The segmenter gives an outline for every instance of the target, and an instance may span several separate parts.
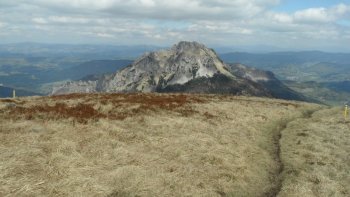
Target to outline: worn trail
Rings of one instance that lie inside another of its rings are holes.
[[[318,110],[314,110],[306,112],[302,117],[298,117],[287,121],[283,121],[278,125],[273,133],[273,138],[274,154],[274,158],[277,165],[274,176],[275,182],[275,186],[270,192],[263,196],[266,196],[273,197],[278,196],[278,195],[281,190],[283,181],[282,176],[281,176],[284,170],[284,163],[282,162],[281,155],[281,146],[280,141],[282,137],[282,131],[286,129],[289,123],[293,122],[297,119],[307,119],[311,118],[314,113],[320,110],[319,108]]]

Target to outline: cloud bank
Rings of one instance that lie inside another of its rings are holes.
[[[169,1],[159,0],[131,0],[127,1],[117,0],[34,0],[28,1],[22,0],[14,1],[0,1],[0,41],[5,42],[20,42],[24,41],[70,43],[138,44],[169,45],[180,40],[197,40],[206,44],[219,46],[252,45],[264,45],[277,46],[281,48],[292,49],[349,50],[345,43],[350,43],[350,5],[336,2],[333,6],[327,7],[320,6],[285,12],[279,11],[277,6],[283,6],[283,1],[275,0],[176,0]]]

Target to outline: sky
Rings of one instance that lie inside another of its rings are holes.
[[[243,46],[274,48],[284,50],[314,50],[350,52],[350,0],[213,0],[78,0],[0,0],[0,44],[25,42],[79,44],[143,45],[169,46],[182,40],[197,41],[212,46],[234,47]]]

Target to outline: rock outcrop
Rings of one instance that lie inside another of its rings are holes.
[[[233,65],[225,64],[218,56],[215,51],[206,47],[202,44],[195,42],[187,42],[183,41],[170,48],[171,49],[147,53],[138,59],[132,64],[115,73],[103,75],[96,79],[89,77],[83,80],[70,82],[58,87],[55,87],[52,94],[61,94],[81,92],[85,93],[96,92],[181,92],[204,93],[221,93],[239,95],[249,95],[256,96],[277,97],[261,82],[278,81],[271,72],[262,71],[241,65]]]

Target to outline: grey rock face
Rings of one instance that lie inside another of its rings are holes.
[[[60,94],[82,92],[86,93],[89,92],[153,92],[169,85],[180,84],[184,84],[191,80],[202,77],[213,77],[215,73],[220,73],[230,78],[234,79],[236,78],[233,74],[229,72],[229,67],[221,61],[213,50],[209,49],[202,44],[195,42],[185,42],[183,41],[173,46],[171,49],[147,53],[138,59],[131,65],[111,75],[105,75],[95,81],[84,81],[70,82],[62,86],[54,88],[52,94]]]
[[[265,71],[257,69],[240,64],[232,64],[228,66],[230,66],[231,72],[232,72],[237,76],[253,81],[258,83],[261,82],[265,82],[275,80],[277,80],[272,72],[268,71]]]
[[[115,73],[98,76],[87,77],[79,81],[69,82],[65,84],[54,88],[52,94],[82,93],[105,92],[177,92],[200,93],[232,94],[237,95],[260,96],[299,100],[303,100],[303,97],[301,97],[287,87],[274,77],[273,73],[256,69],[239,64],[233,65],[228,65],[222,62],[214,51],[197,42],[181,42],[166,50],[146,53],[132,64]]]
[[[77,81],[75,82],[68,82],[62,86],[54,87],[52,91],[52,95],[66,94],[69,93],[90,93],[97,92],[96,89],[97,85],[97,81]]]
[[[126,68],[117,73],[112,77],[104,82],[101,90],[109,92],[153,92],[158,88],[173,84],[183,84],[195,78],[202,77],[212,77],[215,73],[220,72],[232,77],[234,76],[225,70],[227,66],[221,62],[213,51],[198,43],[194,42],[181,42],[174,46],[169,50],[165,50],[146,54],[134,62],[132,66]]]

